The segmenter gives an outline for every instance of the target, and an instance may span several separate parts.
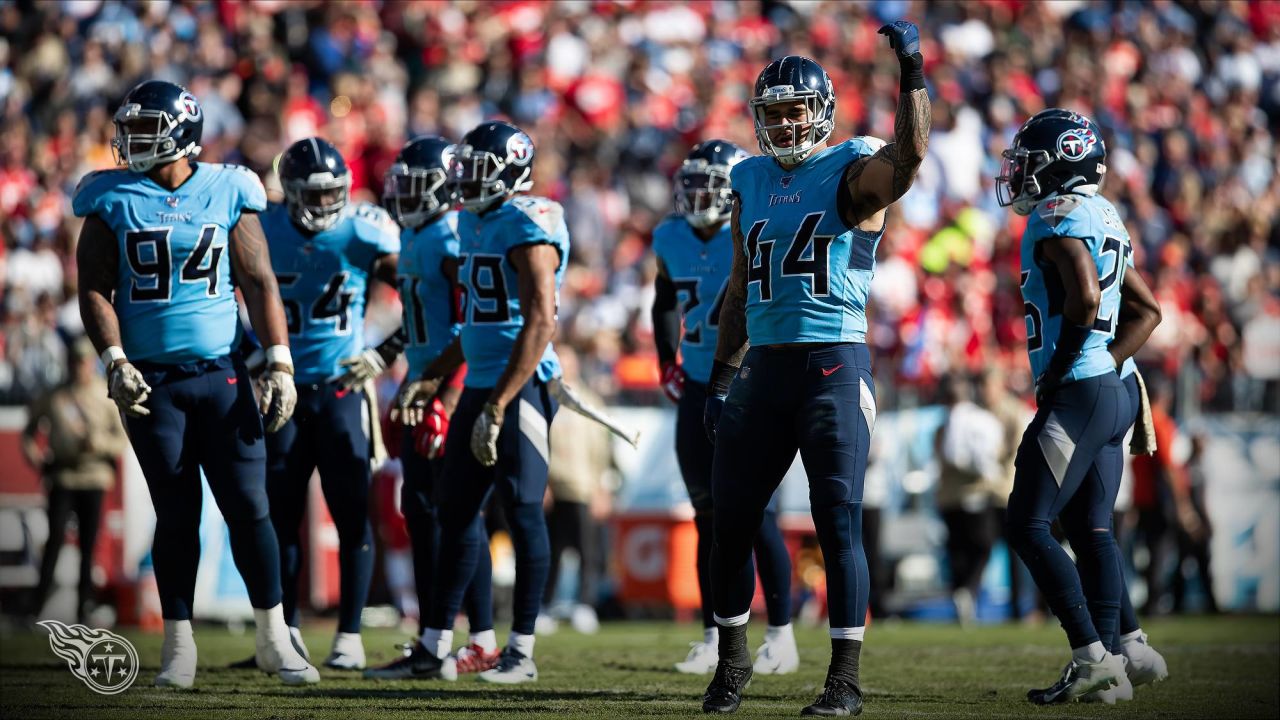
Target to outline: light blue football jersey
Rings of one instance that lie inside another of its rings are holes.
[[[403,311],[402,324],[406,337],[405,350],[409,376],[417,377],[458,336],[459,328],[453,288],[443,269],[446,258],[458,258],[459,244],[456,230],[458,217],[456,212],[450,211],[443,216],[419,228],[404,228],[401,232],[401,249],[398,266],[398,278]]]
[[[678,293],[684,329],[680,349],[682,367],[690,379],[704,384],[709,382],[717,344],[720,309],[732,262],[732,235],[728,222],[709,240],[704,241],[683,216],[673,215],[661,222],[653,231],[653,250],[665,267]]]
[[[266,193],[257,175],[243,166],[196,162],[193,175],[176,190],[168,191],[143,174],[121,169],[92,172],[81,180],[73,200],[73,211],[79,218],[97,214],[115,233],[119,249],[118,278],[113,303],[120,325],[123,349],[131,360],[170,364],[186,363],[226,356],[239,341],[240,323],[232,281],[228,249],[229,233],[245,211],[258,212],[267,209]]]
[[[517,335],[524,322],[519,303],[517,271],[508,258],[511,250],[525,245],[550,244],[559,252],[560,260],[556,273],[557,298],[569,254],[569,238],[561,205],[538,196],[516,196],[483,216],[466,210],[459,213],[458,232],[460,243],[459,282],[466,292],[466,307],[460,337],[468,368],[465,382],[468,387],[494,387],[507,366]],[[544,381],[561,376],[560,364],[552,346],[549,342],[536,371],[537,379]]]
[[[273,203],[261,218],[286,315],[296,379],[301,383],[321,383],[340,373],[339,361],[358,354],[364,347],[364,313],[370,273],[378,256],[400,252],[398,229],[385,210],[368,203],[349,203],[331,228],[312,235],[298,227],[291,219],[286,205]]]
[[[1101,292],[1101,302],[1093,330],[1086,340],[1081,354],[1063,380],[1067,382],[1093,377],[1115,371],[1113,359],[1106,349],[1115,334],[1123,276],[1132,252],[1128,233],[1111,203],[1099,195],[1090,196],[1072,193],[1042,200],[1030,216],[1021,243],[1021,285],[1027,329],[1029,354],[1034,375],[1038,377],[1045,371],[1054,352],[1063,321],[1062,311],[1065,295],[1057,270],[1042,257],[1040,242],[1051,237],[1077,238],[1084,242],[1095,261]]]
[[[747,331],[752,346],[804,342],[864,342],[867,328],[865,309],[875,265],[875,252],[883,231],[869,232],[846,228],[837,208],[837,194],[845,169],[852,161],[875,153],[884,143],[876,138],[858,137],[820,151],[793,169],[783,169],[771,156],[757,156],[742,161],[731,170],[731,184],[741,201],[740,224],[748,266],[746,309]]]

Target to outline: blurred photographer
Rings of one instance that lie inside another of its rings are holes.
[[[30,614],[39,613],[49,595],[57,562],[71,517],[75,514],[80,557],[77,611],[77,622],[83,622],[92,605],[93,589],[92,566],[104,495],[115,481],[118,460],[127,442],[117,406],[108,395],[106,383],[99,371],[98,359],[90,342],[83,337],[74,341],[69,350],[69,379],[62,384],[38,397],[28,409],[28,420],[22,435],[22,451],[29,464],[43,475],[48,495],[47,505],[49,534],[42,556],[38,585],[23,609]]]

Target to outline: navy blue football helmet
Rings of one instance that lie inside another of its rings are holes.
[[[401,227],[412,228],[419,227],[450,208],[454,203],[453,193],[447,182],[448,170],[454,154],[454,145],[443,138],[436,136],[421,136],[410,141],[399,152],[394,163],[388,170],[384,179],[383,204]]]
[[[836,98],[830,79],[825,70],[814,60],[799,55],[789,55],[773,62],[764,68],[758,77],[750,104],[754,119],[755,131],[761,150],[788,165],[798,164],[810,155],[816,146],[826,141],[834,129]],[[807,110],[807,118],[789,123],[769,123],[766,113],[767,106],[779,103],[792,103],[803,101]],[[771,135],[786,129],[792,130],[776,142]]]
[[[693,147],[675,175],[675,209],[695,228],[711,227],[728,219],[731,212],[733,200],[729,174],[732,167],[749,156],[742,148],[725,140],[713,139],[701,143]]]
[[[159,165],[163,165],[185,157],[195,157],[199,154],[203,122],[203,112],[195,97],[180,85],[160,80],[149,80],[136,85],[127,95],[113,117],[117,134],[111,143],[117,164],[126,164],[132,172],[146,172]]]
[[[500,121],[491,121],[482,124],[467,133],[455,148],[450,168],[450,184],[462,206],[480,213],[489,209],[517,193],[529,190],[533,184],[531,175],[534,156],[534,146],[529,136],[516,126]]]
[[[996,179],[997,200],[1001,206],[1010,206],[1020,215],[1029,215],[1039,201],[1051,195],[1067,191],[1096,192],[1101,185],[1106,171],[1106,148],[1099,128],[1086,116],[1060,108],[1051,108],[1039,112],[1025,123],[1014,137],[1013,146],[1003,151],[1002,172]]]
[[[287,208],[292,219],[301,227],[312,232],[320,232],[334,226],[349,200],[351,173],[340,152],[330,143],[322,138],[312,137],[295,142],[282,155],[276,167],[285,196]]]

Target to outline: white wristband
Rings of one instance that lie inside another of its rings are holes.
[[[113,363],[128,360],[122,348],[118,346],[110,346],[102,352],[100,357],[105,367],[110,369]]]
[[[293,367],[293,363],[289,346],[284,345],[274,345],[266,348],[265,354],[267,365],[278,363]]]

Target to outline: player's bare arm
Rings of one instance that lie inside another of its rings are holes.
[[[677,291],[664,262],[659,258],[657,262],[657,276],[655,280],[655,296],[651,311],[651,317],[654,328],[655,344],[660,363],[664,365],[675,362],[680,338],[680,317]]]
[[[379,256],[374,262],[370,274],[375,278],[385,283],[394,287],[397,281],[397,270],[399,257],[398,253],[387,253]]]
[[[261,223],[256,213],[245,212],[230,233],[231,241],[230,255],[235,276],[245,300],[253,328],[264,347],[288,345],[287,326],[276,278],[271,266],[267,242]]]
[[[518,290],[524,322],[516,338],[510,359],[489,400],[501,413],[533,374],[556,330],[556,297],[555,274],[560,261],[558,250],[554,246],[541,244],[516,248],[510,254],[510,259],[519,274]]]
[[[744,247],[744,242],[739,223],[739,205],[736,201],[730,222],[733,241],[733,258],[719,318],[719,331],[715,360],[720,363],[735,367],[739,367],[749,347],[749,342],[746,325],[747,263]]]
[[[1064,291],[1063,317],[1068,322],[1078,326],[1093,326],[1101,303],[1101,292],[1095,262],[1084,242],[1080,239],[1065,237],[1054,237],[1044,241],[1041,245],[1044,257],[1053,264],[1061,280]]]
[[[1115,337],[1109,346],[1109,350],[1118,368],[1144,344],[1162,320],[1160,305],[1136,267],[1126,269],[1122,282],[1118,323]]]
[[[901,21],[881,28],[880,33],[888,35],[901,64],[902,78],[892,140],[873,155],[851,163],[844,173],[839,204],[846,226],[875,231],[883,224],[882,211],[905,194],[912,184],[927,151],[931,119],[931,106],[927,91],[924,86],[918,34],[914,26]]]
[[[78,296],[80,311],[86,332],[98,352],[102,353],[109,347],[118,347],[122,344],[118,318],[112,300],[118,277],[119,250],[116,239],[108,225],[97,214],[85,218],[78,241],[76,256],[79,278]]]

